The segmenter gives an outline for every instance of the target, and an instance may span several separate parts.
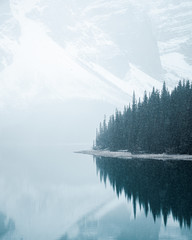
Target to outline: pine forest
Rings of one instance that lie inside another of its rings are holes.
[[[123,112],[116,110],[115,114],[110,117],[108,123],[105,117],[96,134],[96,141],[94,145],[94,149],[105,149],[113,151],[122,150],[126,150],[135,153],[149,153],[192,154],[192,83],[188,81],[179,81],[178,85],[170,93],[168,90],[165,83],[164,83],[161,91],[157,90],[154,87],[149,95],[145,92],[144,95],[143,100],[136,101],[135,93],[133,93],[132,105],[125,106]]]

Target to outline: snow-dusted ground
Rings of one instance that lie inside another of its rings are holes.
[[[108,157],[114,158],[131,159],[137,158],[142,159],[146,159],[165,160],[187,160],[191,161],[192,159],[192,155],[187,155],[173,154],[167,155],[169,154],[133,154],[129,152],[123,151],[117,151],[117,152],[102,150],[81,150],[83,151],[74,152],[77,153],[86,154],[95,156]]]

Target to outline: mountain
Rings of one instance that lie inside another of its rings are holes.
[[[90,0],[74,1],[68,0],[64,1],[58,0],[2,0],[0,4],[0,102],[1,126],[3,131],[13,125],[13,117],[20,127],[16,126],[13,132],[20,137],[17,129],[22,129],[23,119],[28,119],[30,123],[33,118],[38,119],[37,115],[41,116],[44,121],[38,120],[40,133],[45,120],[51,118],[51,111],[57,110],[56,116],[60,116],[60,111],[71,113],[66,109],[82,109],[81,113],[74,115],[76,122],[83,114],[85,119],[94,111],[96,117],[88,120],[94,124],[90,127],[94,129],[104,114],[110,115],[116,107],[121,108],[130,102],[134,90],[137,98],[142,97],[144,90],[151,91],[153,86],[160,89],[165,79],[170,89],[174,87],[180,78],[190,78],[192,72],[191,67],[192,63],[191,44],[191,22],[192,3],[188,0],[167,1],[123,0],[116,1],[112,0]],[[65,124],[63,114],[61,126],[69,129],[70,125]],[[88,106],[86,102],[92,102],[92,107]],[[31,130],[32,122],[26,127]],[[85,123],[83,129],[87,129]],[[28,115],[30,111],[34,114]]]
[[[164,72],[165,79],[171,84],[175,83],[178,79],[191,78],[192,53],[191,49],[192,45],[191,43],[192,38],[191,34],[192,26],[192,2],[188,0],[183,1],[177,0],[175,1],[171,0],[166,1],[162,1],[157,3],[153,9],[151,9],[151,16],[155,30],[154,33],[156,37],[158,45],[161,62]]]
[[[177,82],[179,78],[188,77],[190,72],[187,68],[190,68],[192,63],[191,44],[191,18],[192,4],[190,0],[183,1],[179,0],[175,1],[146,1],[142,0],[130,1],[121,0],[117,1],[111,0],[108,1],[104,0],[91,1],[85,0],[80,3],[76,0],[72,2],[54,1],[50,0],[48,4],[51,8],[47,7],[41,14],[36,14],[36,18],[43,22],[51,29],[50,34],[57,42],[68,50],[73,55],[88,62],[93,62],[100,65],[119,78],[123,79],[129,70],[130,63],[136,66],[142,71],[159,81],[167,80],[171,86]],[[58,29],[58,22],[62,22],[62,27]],[[176,61],[170,66],[175,59]],[[183,69],[182,73],[180,69]]]
[[[103,99],[113,103],[114,99],[122,99],[123,102],[131,99],[133,89],[137,89],[139,97],[144,90],[150,90],[151,86],[159,87],[158,83],[167,80],[169,86],[173,87],[180,78],[189,78],[191,74],[192,55],[190,50],[191,46],[191,18],[192,4],[189,0],[183,1],[144,1],[129,1],[121,0],[117,2],[113,0],[107,1],[103,0],[91,1],[85,0],[80,2],[76,0],[72,1],[48,0],[33,1],[3,0],[1,4],[0,35],[0,46],[1,56],[0,60],[1,96],[1,102],[3,102],[5,92],[16,92],[19,96],[23,95],[27,98],[37,93],[41,95],[45,94],[57,96],[62,99],[69,95],[73,98],[73,96]],[[93,92],[96,83],[98,90]],[[125,87],[119,89],[119,84]],[[133,77],[139,73],[144,72],[138,76]]]

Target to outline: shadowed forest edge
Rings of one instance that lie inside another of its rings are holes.
[[[152,91],[148,96],[146,92],[144,94],[143,101],[139,100],[137,103],[134,92],[133,95],[132,106],[125,106],[123,112],[116,110],[115,114],[110,117],[108,123],[105,117],[96,134],[96,141],[93,147],[95,149],[105,149],[113,151],[122,150],[126,150],[135,153],[152,153],[185,154],[192,154],[192,84],[188,81],[179,81],[178,85],[170,92],[167,90],[165,82],[161,91],[157,90],[154,87]]]

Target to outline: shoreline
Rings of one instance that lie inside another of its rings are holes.
[[[164,154],[166,153],[160,154],[133,154],[129,152],[121,151],[116,151],[98,150],[83,150],[81,151],[76,151],[75,153],[91,155],[101,157],[107,157],[125,159],[135,159],[133,158],[141,159],[145,159],[164,160],[179,160],[192,161],[192,155],[188,155],[184,154],[185,155],[177,154]]]

